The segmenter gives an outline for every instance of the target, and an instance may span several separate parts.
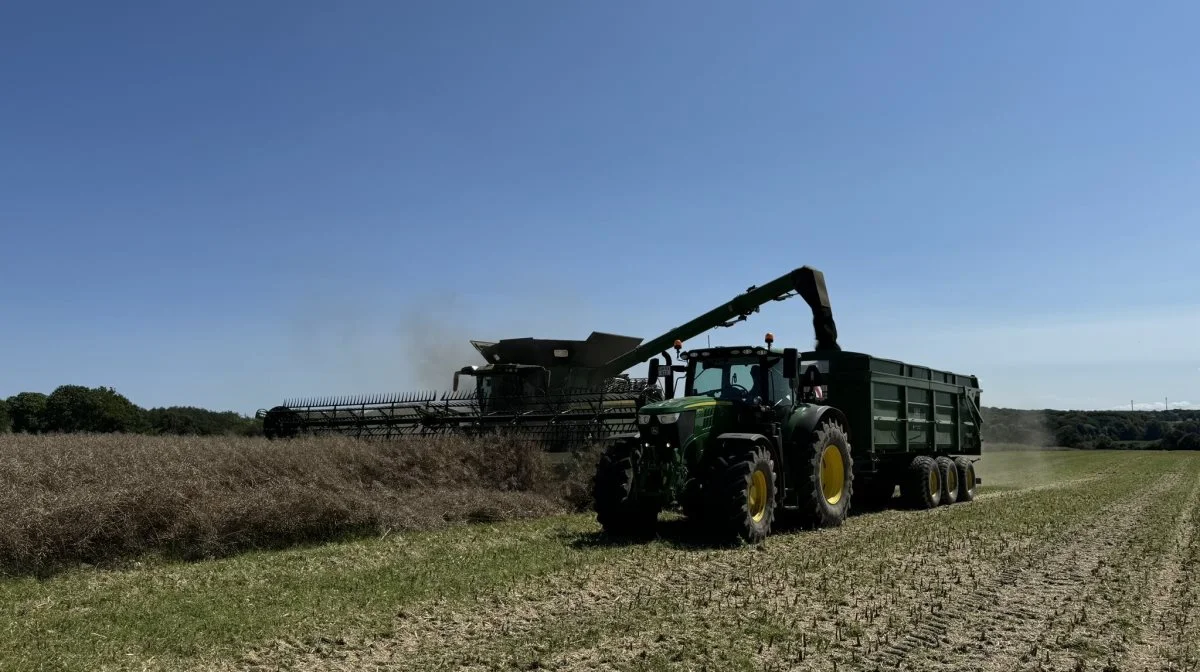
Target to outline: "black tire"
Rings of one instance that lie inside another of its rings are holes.
[[[938,456],[936,460],[941,481],[941,505],[953,505],[958,499],[958,495],[960,490],[958,469],[956,463],[950,458],[946,456]]]
[[[959,490],[957,501],[964,502],[974,501],[976,493],[976,475],[973,461],[961,456],[954,460],[958,473]]]
[[[800,494],[800,517],[805,524],[815,527],[839,527],[848,515],[854,493],[853,459],[848,434],[841,424],[834,420],[825,420],[817,428],[805,453],[806,457],[802,467],[805,475],[798,479],[798,484],[803,490]]]
[[[706,498],[706,523],[725,541],[743,540],[749,543],[759,543],[770,534],[775,519],[777,502],[777,481],[774,462],[769,451],[762,446],[740,442],[728,442],[722,449],[722,455],[715,460],[709,482],[704,489],[710,493]]]
[[[942,488],[939,469],[934,459],[928,456],[918,456],[913,459],[908,468],[904,480],[901,484],[901,493],[907,505],[913,508],[924,509],[936,508],[940,504]]]
[[[637,441],[619,440],[608,447],[599,459],[593,481],[593,506],[599,523],[606,533],[616,536],[646,537],[654,534],[659,508],[639,501],[634,490],[634,472],[641,451]]]

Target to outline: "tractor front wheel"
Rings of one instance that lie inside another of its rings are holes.
[[[854,488],[853,460],[848,434],[841,424],[833,420],[825,420],[816,428],[807,451],[807,483],[801,496],[801,515],[805,522],[816,527],[836,527],[843,523],[849,512]]]
[[[727,446],[725,454],[716,460],[711,475],[711,487],[705,487],[706,491],[712,490],[710,497],[706,499],[708,508],[706,520],[726,540],[741,539],[749,543],[760,542],[769,535],[775,518],[777,498],[777,482],[774,462],[769,451],[761,446],[733,442]]]
[[[634,475],[641,449],[636,441],[621,440],[609,445],[599,460],[593,482],[593,500],[598,522],[605,532],[617,536],[645,537],[653,534],[659,512],[658,507],[640,501],[635,490]]]

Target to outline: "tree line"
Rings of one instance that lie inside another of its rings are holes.
[[[62,385],[48,394],[37,392],[22,392],[0,401],[0,432],[32,433],[73,433],[77,432],[170,435],[262,435],[260,423],[253,418],[233,412],[221,412],[186,406],[143,408],[135,404],[111,387],[88,387],[77,385]]]
[[[1200,450],[1200,410],[1177,409],[1160,411],[1078,411],[1009,409],[984,407],[982,411],[984,422],[982,435],[985,441],[1087,449],[1139,449]]]
[[[62,385],[50,393],[23,392],[0,401],[0,432],[46,433],[57,432],[127,433],[166,435],[229,435],[256,436],[262,434],[261,425],[256,419],[230,411],[220,412],[188,406],[141,408],[111,387],[88,387],[77,385]],[[1200,410],[1134,411],[1087,411],[1031,410],[983,407],[983,437],[986,442],[1091,449],[1141,449],[1200,450]]]

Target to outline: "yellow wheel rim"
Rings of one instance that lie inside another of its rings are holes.
[[[827,445],[823,452],[821,459],[821,489],[826,502],[832,505],[835,505],[842,499],[845,483],[844,462],[839,448],[834,445]]]
[[[747,495],[748,510],[753,520],[757,522],[762,520],[766,513],[768,496],[768,490],[766,477],[762,470],[757,470],[752,473],[750,486]]]
[[[947,470],[948,474],[947,483],[947,491],[951,493],[956,492],[958,488],[957,475],[957,471],[956,467],[952,467]]]
[[[929,491],[931,495],[936,497],[939,492],[939,476],[937,468],[931,470],[928,481],[929,485]]]

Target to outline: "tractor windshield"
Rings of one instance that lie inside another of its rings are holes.
[[[722,400],[733,400],[774,405],[782,400],[790,399],[791,389],[783,373],[783,363],[780,357],[731,357],[727,358],[709,358],[696,360],[688,393],[692,396],[707,396]]]

